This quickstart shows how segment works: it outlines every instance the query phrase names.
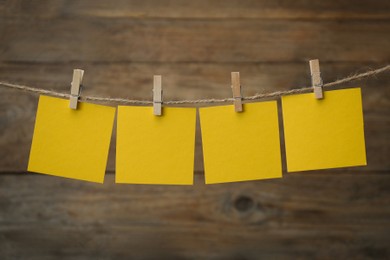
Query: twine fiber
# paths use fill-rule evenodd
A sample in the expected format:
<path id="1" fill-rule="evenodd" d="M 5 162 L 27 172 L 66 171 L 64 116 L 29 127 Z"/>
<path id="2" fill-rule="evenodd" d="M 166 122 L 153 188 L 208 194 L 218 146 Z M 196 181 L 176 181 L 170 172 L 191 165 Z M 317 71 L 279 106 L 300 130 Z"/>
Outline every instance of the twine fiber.
<path id="1" fill-rule="evenodd" d="M 128 99 L 122 98 L 101 97 L 87 96 L 80 96 L 80 101 L 89 101 L 105 103 L 116 104 L 150 105 L 152 105 L 154 101 Z M 55 91 L 21 85 L 0 81 L 0 86 L 32 93 L 39 94 L 43 94 L 56 97 L 66 98 L 70 98 L 70 94 L 57 92 Z M 266 98 L 273 98 L 293 94 L 305 93 L 313 91 L 313 87 L 302 87 L 284 91 L 277 91 L 268 93 L 256 94 L 257 95 L 243 97 L 242 100 L 247 101 L 251 101 L 260 100 Z M 385 71 L 390 70 L 390 64 L 381 68 L 374 70 L 370 70 L 363 73 L 357 74 L 324 84 L 322 87 L 327 88 L 353 81 L 369 77 L 372 77 Z M 177 100 L 165 101 L 162 103 L 168 105 L 170 104 L 174 105 L 189 104 L 207 104 L 220 103 L 233 102 L 235 98 L 226 98 L 222 99 L 208 99 L 186 100 Z"/>

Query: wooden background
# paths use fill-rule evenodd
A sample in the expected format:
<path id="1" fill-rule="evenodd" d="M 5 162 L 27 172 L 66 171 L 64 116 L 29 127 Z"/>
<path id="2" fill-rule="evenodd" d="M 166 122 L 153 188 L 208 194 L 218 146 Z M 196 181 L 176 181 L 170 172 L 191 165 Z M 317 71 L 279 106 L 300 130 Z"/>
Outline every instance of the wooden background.
<path id="1" fill-rule="evenodd" d="M 390 72 L 377 77 L 342 86 L 362 86 L 368 166 L 362 167 L 295 173 L 284 173 L 284 179 L 213 185 L 204 185 L 200 135 L 198 130 L 195 161 L 195 186 L 114 185 L 114 145 L 111 149 L 105 185 L 100 185 L 25 172 L 33 130 L 37 96 L 12 90 L 0 89 L 0 245 L 1 259 L 290 259 L 343 259 L 390 258 Z M 240 71 L 244 95 L 295 88 L 310 85 L 308 59 L 319 58 L 324 81 L 328 82 L 351 74 L 386 65 L 390 60 L 390 0 L 346 0 L 310 1 L 267 0 L 185 1 L 178 0 L 84 1 L 22 1 L 0 0 L 0 80 L 69 93 L 73 67 L 85 69 L 83 94 L 90 95 L 151 99 L 152 80 L 153 74 L 162 74 L 165 100 L 231 97 L 230 71 Z"/>

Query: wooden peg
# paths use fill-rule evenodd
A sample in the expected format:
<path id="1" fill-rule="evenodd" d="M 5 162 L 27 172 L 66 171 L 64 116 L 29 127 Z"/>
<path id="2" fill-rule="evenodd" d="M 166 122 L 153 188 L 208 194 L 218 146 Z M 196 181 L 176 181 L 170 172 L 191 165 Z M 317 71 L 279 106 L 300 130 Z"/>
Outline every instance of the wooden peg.
<path id="1" fill-rule="evenodd" d="M 240 81 L 240 77 L 239 72 L 231 72 L 231 75 L 232 89 L 234 101 L 235 111 L 238 112 L 242 112 L 243 110 L 242 103 L 241 88 Z"/>
<path id="2" fill-rule="evenodd" d="M 154 115 L 159 116 L 163 115 L 162 114 L 162 79 L 161 75 L 154 75 L 153 95 L 153 101 Z"/>
<path id="3" fill-rule="evenodd" d="M 71 85 L 70 104 L 70 108 L 73 109 L 77 109 L 77 106 L 80 95 L 82 81 L 83 79 L 84 70 L 78 69 L 74 69 L 73 73 L 73 77 Z"/>
<path id="4" fill-rule="evenodd" d="M 321 76 L 319 64 L 319 60 L 317 59 L 313 60 L 311 60 L 309 61 L 310 67 L 312 84 L 316 100 L 317 99 L 322 99 L 323 97 L 323 88 L 322 90 L 323 82 Z"/>

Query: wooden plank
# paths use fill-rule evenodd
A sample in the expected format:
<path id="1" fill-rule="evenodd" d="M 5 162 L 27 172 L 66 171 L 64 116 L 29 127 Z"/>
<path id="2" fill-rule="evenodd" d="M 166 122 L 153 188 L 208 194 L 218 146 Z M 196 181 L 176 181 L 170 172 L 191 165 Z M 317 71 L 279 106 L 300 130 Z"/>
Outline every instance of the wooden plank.
<path id="1" fill-rule="evenodd" d="M 216 63 L 227 62 L 291 62 L 304 61 L 311 58 L 317 58 L 324 62 L 387 62 L 390 58 L 390 39 L 387 35 L 390 30 L 390 23 L 385 20 L 371 21 L 346 21 L 341 23 L 335 20 L 314 22 L 305 20 L 290 21 L 278 20 L 225 20 L 221 21 L 209 20 L 182 20 L 178 21 L 166 20 L 138 20 L 116 19 L 108 20 L 102 19 L 66 18 L 45 20 L 29 18 L 14 19 L 0 17 L 0 30 L 3 31 L 0 43 L 0 50 L 4 50 L 0 57 L 0 61 L 19 62 L 137 62 L 212 62 Z"/>
<path id="2" fill-rule="evenodd" d="M 219 64 L 190 62 L 185 64 L 165 63 L 93 63 L 85 62 L 65 63 L 0 63 L 0 80 L 68 93 L 70 89 L 72 75 L 74 67 L 79 67 L 85 71 L 86 75 L 83 79 L 83 95 L 121 97 L 126 97 L 134 99 L 151 100 L 151 86 L 153 86 L 153 75 L 164 75 L 164 100 L 216 98 L 226 98 L 231 97 L 231 71 L 240 71 L 243 96 L 301 87 L 311 87 L 310 71 L 307 60 L 297 63 L 224 63 Z M 364 108 L 370 111 L 387 111 L 390 106 L 389 97 L 390 74 L 385 72 L 375 77 L 353 82 L 340 87 L 364 86 Z M 378 63 L 348 62 L 346 63 L 321 63 L 322 79 L 327 83 L 356 73 L 360 73 L 386 65 L 386 63 Z"/>
<path id="3" fill-rule="evenodd" d="M 354 172 L 333 174 L 324 171 L 316 174 L 308 173 L 288 174 L 282 179 L 214 185 L 204 185 L 202 176 L 196 176 L 194 186 L 126 185 L 114 185 L 114 175 L 108 175 L 104 185 L 31 174 L 0 175 L 0 250 L 4 259 L 102 258 L 183 259 L 287 259 L 337 259 L 389 258 L 390 220 L 390 210 L 388 203 L 390 196 L 390 175 L 371 172 L 367 174 L 358 174 Z"/>
<path id="4" fill-rule="evenodd" d="M 230 83 L 230 72 L 239 70 L 242 76 L 243 96 L 259 93 L 290 89 L 299 86 L 310 86 L 310 73 L 306 61 L 300 64 L 202 64 L 192 63 L 184 65 L 180 64 L 95 64 L 87 63 L 79 64 L 86 71 L 86 75 L 83 79 L 85 86 L 82 95 L 89 95 L 119 97 L 126 97 L 144 100 L 151 100 L 151 88 L 154 74 L 164 74 L 164 99 L 169 100 L 231 97 Z M 8 98 L 0 99 L 0 144 L 3 154 L 0 158 L 0 171 L 22 171 L 26 170 L 33 130 L 38 96 L 13 90 L 6 90 L 0 87 L 0 94 Z M 358 170 L 390 170 L 389 152 L 390 140 L 390 123 L 389 119 L 390 103 L 390 91 L 387 87 L 390 83 L 390 75 L 387 73 L 371 79 L 341 86 L 362 86 L 365 117 L 365 127 L 368 163 L 367 167 L 358 168 Z M 74 64 L 0 64 L 0 79 L 68 93 L 70 88 L 70 81 Z M 347 64 L 323 64 L 321 70 L 325 83 L 350 74 L 355 71 L 362 72 L 369 68 L 376 68 L 376 64 L 345 63 Z M 195 170 L 202 171 L 203 167 L 200 132 L 198 124 L 196 139 Z M 108 166 L 108 171 L 114 171 L 115 131 L 114 132 Z"/>
<path id="5" fill-rule="evenodd" d="M 283 179 L 204 186 L 200 131 L 197 127 L 195 186 L 115 185 L 113 174 L 108 174 L 104 185 L 34 174 L 25 173 L 33 128 L 37 96 L 0 88 L 0 196 L 0 253 L 4 259 L 248 259 L 340 259 L 390 258 L 390 212 L 389 203 L 390 135 L 390 77 L 389 73 L 371 79 L 342 86 L 363 86 L 363 96 L 368 163 L 366 167 L 289 174 L 284 172 Z M 389 60 L 390 2 L 386 0 L 328 1 L 249 0 L 197 1 L 118 0 L 114 3 L 102 0 L 91 1 L 61 0 L 48 1 L 0 0 L 0 79 L 69 93 L 72 70 L 78 66 L 86 70 L 84 95 L 91 95 L 151 99 L 152 74 L 164 74 L 164 100 L 230 97 L 230 71 L 241 71 L 244 96 L 310 85 L 308 59 L 320 58 L 322 75 L 325 82 L 387 64 Z M 114 172 L 114 135 L 107 169 Z M 20 174 L 9 174 L 4 171 L 24 172 Z"/>
<path id="6" fill-rule="evenodd" d="M 236 0 L 214 1 L 202 0 L 187 2 L 176 0 L 165 1 L 155 0 L 118 0 L 113 3 L 102 0 L 89 0 L 85 1 L 69 0 L 42 0 L 38 2 L 33 2 L 26 0 L 6 0 L 0 2 L 0 11 L 3 11 L 5 16 L 12 17 L 31 16 L 40 18 L 57 17 L 91 17 L 110 18 L 145 19 L 161 18 L 176 19 L 286 19 L 379 19 L 390 19 L 390 3 L 386 0 L 373 0 L 369 1 L 361 0 L 357 0 L 353 2 L 332 0 L 333 1 L 312 1 L 308 0 L 296 1 L 281 0 L 276 2 L 271 0 Z"/>

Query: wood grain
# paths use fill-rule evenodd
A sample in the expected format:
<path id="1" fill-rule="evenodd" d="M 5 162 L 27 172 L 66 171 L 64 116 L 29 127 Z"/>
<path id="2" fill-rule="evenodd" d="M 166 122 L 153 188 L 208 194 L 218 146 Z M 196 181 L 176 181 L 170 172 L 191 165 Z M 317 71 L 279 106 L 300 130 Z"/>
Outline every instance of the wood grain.
<path id="1" fill-rule="evenodd" d="M 309 19 L 313 20 L 324 19 L 390 19 L 390 3 L 386 0 L 375 0 L 367 1 L 363 0 L 347 1 L 318 1 L 304 0 L 296 1 L 282 0 L 278 1 L 268 0 L 231 0 L 219 1 L 199 0 L 195 1 L 165 0 L 116 0 L 115 4 L 102 0 L 88 1 L 66 0 L 44 0 L 32 2 L 27 0 L 6 0 L 0 2 L 0 10 L 4 11 L 4 16 L 21 18 L 25 16 L 39 18 L 74 17 L 124 18 L 132 19 L 154 19 L 158 18 L 171 19 L 289 19 Z"/>
<path id="2" fill-rule="evenodd" d="M 108 175 L 104 185 L 31 174 L 0 175 L 0 250 L 2 254 L 14 259 L 90 258 L 145 259 L 277 259 L 292 258 L 296 259 L 375 258 L 385 259 L 389 257 L 390 223 L 390 209 L 388 205 L 390 197 L 390 174 L 359 174 L 355 172 L 343 173 L 331 173 L 323 171 L 316 174 L 288 174 L 282 179 L 215 185 L 204 185 L 203 176 L 195 176 L 195 186 L 114 185 L 112 175 Z"/>
<path id="3" fill-rule="evenodd" d="M 51 89 L 69 94 L 73 70 L 77 67 L 85 70 L 83 81 L 84 86 L 82 95 L 124 97 L 146 100 L 152 100 L 153 75 L 162 75 L 164 79 L 164 100 L 172 100 L 232 97 L 231 86 L 231 72 L 240 71 L 243 96 L 248 96 L 256 94 L 288 89 L 311 86 L 311 82 L 309 65 L 308 61 L 295 63 L 225 63 L 220 64 L 210 63 L 198 63 L 194 62 L 185 64 L 169 63 L 103 63 L 97 64 L 93 62 L 53 63 L 0 63 L 0 80 L 47 89 Z M 364 107 L 371 111 L 387 111 L 390 106 L 390 91 L 387 87 L 390 83 L 390 73 L 383 73 L 376 77 L 350 83 L 339 87 L 361 86 L 365 92 Z M 354 63 L 349 62 L 345 63 L 321 63 L 321 75 L 325 83 L 333 81 L 356 73 L 360 73 L 386 65 L 386 63 L 366 63 L 360 62 Z M 21 92 L 15 92 L 21 96 Z"/>
<path id="4" fill-rule="evenodd" d="M 312 22 L 303 20 L 288 22 L 281 20 L 228 20 L 224 21 L 202 20 L 139 20 L 119 19 L 109 20 L 94 18 L 66 18 L 46 20 L 27 18 L 16 19 L 0 18 L 3 31 L 0 43 L 0 61 L 27 62 L 50 62 L 54 63 L 75 61 L 108 62 L 191 62 L 281 62 L 302 61 L 312 58 L 318 58 L 322 62 L 382 62 L 390 60 L 390 37 L 386 37 L 390 29 L 390 23 L 385 20 L 367 22 L 357 21 L 346 21 L 342 22 L 331 20 Z"/>
<path id="5" fill-rule="evenodd" d="M 362 87 L 368 166 L 290 174 L 284 169 L 284 179 L 213 185 L 204 185 L 200 133 L 198 124 L 195 159 L 195 185 L 186 187 L 143 185 L 115 185 L 113 174 L 107 174 L 105 184 L 101 185 L 35 174 L 25 173 L 33 128 L 38 96 L 0 88 L 0 259 L 386 259 L 390 258 L 390 173 L 390 73 L 376 77 L 344 85 L 339 87 Z M 352 74 L 387 65 L 390 61 L 390 2 L 386 0 L 332 0 L 326 1 L 298 0 L 228 0 L 224 1 L 138 0 L 95 1 L 59 0 L 0 0 L 0 80 L 69 93 L 73 68 L 85 69 L 82 95 L 108 96 L 152 100 L 153 75 L 162 75 L 164 82 L 164 100 L 232 97 L 230 75 L 232 71 L 240 71 L 243 96 L 288 89 L 310 85 L 309 59 L 320 59 L 323 82 L 329 82 Z M 108 171 L 114 172 L 114 134 L 109 158 Z"/>

